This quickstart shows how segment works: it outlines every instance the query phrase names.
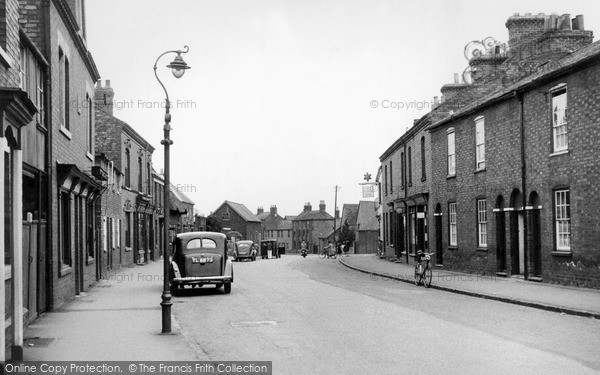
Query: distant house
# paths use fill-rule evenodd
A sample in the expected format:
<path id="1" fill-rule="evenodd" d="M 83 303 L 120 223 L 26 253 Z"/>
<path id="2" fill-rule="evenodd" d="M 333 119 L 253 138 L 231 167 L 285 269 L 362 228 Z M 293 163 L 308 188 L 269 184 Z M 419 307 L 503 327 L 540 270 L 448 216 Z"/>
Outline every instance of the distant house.
<path id="1" fill-rule="evenodd" d="M 320 201 L 319 210 L 313 211 L 310 202 L 307 202 L 304 207 L 303 211 L 292 220 L 292 245 L 294 249 L 300 249 L 302 242 L 306 242 L 310 251 L 314 252 L 318 252 L 320 240 L 324 234 L 333 231 L 334 219 L 331 215 L 326 212 L 326 206 L 324 201 Z"/>
<path id="2" fill-rule="evenodd" d="M 232 231 L 236 231 L 242 234 L 243 239 L 251 240 L 257 242 L 260 240 L 261 226 L 261 220 L 248 209 L 245 205 L 225 200 L 215 211 L 211 214 L 218 219 L 222 224 L 224 232 Z"/>
<path id="3" fill-rule="evenodd" d="M 277 205 L 272 205 L 269 212 L 264 212 L 261 206 L 257 211 L 257 217 L 262 221 L 262 239 L 276 239 L 277 241 L 278 247 L 283 247 L 287 250 L 292 250 L 292 224 L 291 220 L 280 216 L 277 212 Z"/>
<path id="4" fill-rule="evenodd" d="M 189 197 L 185 195 L 182 188 L 178 185 L 171 183 L 170 189 L 171 191 L 171 202 L 170 206 L 171 214 L 169 223 L 172 230 L 173 230 L 177 233 L 188 232 L 193 230 L 194 224 L 194 219 L 193 210 L 194 202 Z"/>
<path id="5" fill-rule="evenodd" d="M 356 254 L 376 253 L 378 248 L 379 232 L 378 208 L 376 201 L 360 201 L 358 211 L 357 220 L 356 239 L 354 247 L 354 250 Z"/>

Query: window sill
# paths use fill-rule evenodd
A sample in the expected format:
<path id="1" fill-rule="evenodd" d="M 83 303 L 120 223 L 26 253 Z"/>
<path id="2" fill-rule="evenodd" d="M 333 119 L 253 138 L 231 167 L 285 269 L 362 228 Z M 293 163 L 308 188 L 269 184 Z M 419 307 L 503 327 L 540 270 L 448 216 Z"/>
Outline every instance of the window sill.
<path id="1" fill-rule="evenodd" d="M 12 277 L 12 269 L 10 264 L 8 264 L 4 266 L 4 279 L 5 281 L 11 279 Z"/>
<path id="2" fill-rule="evenodd" d="M 60 273 L 59 277 L 63 277 L 65 276 L 73 273 L 73 268 L 70 266 L 66 265 L 62 265 L 61 270 L 60 268 Z"/>
<path id="3" fill-rule="evenodd" d="M 87 265 L 90 265 L 95 264 L 95 259 L 91 257 L 88 257 L 87 260 Z"/>
<path id="4" fill-rule="evenodd" d="M 132 250 L 132 248 L 130 247 L 125 247 L 125 251 L 127 252 L 131 252 Z"/>
<path id="5" fill-rule="evenodd" d="M 486 168 L 480 168 L 482 169 L 477 169 L 474 171 L 474 175 L 475 174 L 481 173 L 486 171 Z"/>
<path id="6" fill-rule="evenodd" d="M 567 149 L 565 150 L 557 151 L 553 153 L 550 154 L 549 157 L 560 156 L 560 155 L 564 155 L 569 153 L 569 150 Z"/>
<path id="7" fill-rule="evenodd" d="M 5 67 L 7 69 L 13 68 L 13 60 L 6 52 L 1 46 L 0 49 L 0 63 L 2 63 Z"/>
<path id="8" fill-rule="evenodd" d="M 452 174 L 454 175 L 449 175 L 445 178 L 447 179 L 451 179 L 456 178 L 456 174 Z"/>
<path id="9" fill-rule="evenodd" d="M 571 251 L 552 251 L 551 254 L 552 256 L 559 257 L 572 257 L 572 255 L 573 255 Z"/>
<path id="10" fill-rule="evenodd" d="M 64 136 L 70 140 L 72 140 L 72 135 L 70 131 L 65 127 L 61 124 L 60 127 L 60 131 Z"/>
<path id="11" fill-rule="evenodd" d="M 488 248 L 486 247 L 477 247 L 476 250 L 478 252 L 488 252 Z"/>
<path id="12" fill-rule="evenodd" d="M 94 158 L 92 154 L 88 152 L 86 152 L 86 156 L 90 161 L 94 162 Z"/>
<path id="13" fill-rule="evenodd" d="M 452 251 L 458 250 L 458 246 L 449 246 L 448 245 L 447 250 Z"/>
<path id="14" fill-rule="evenodd" d="M 422 177 L 421 179 L 421 183 L 422 182 L 426 181 L 426 177 Z"/>

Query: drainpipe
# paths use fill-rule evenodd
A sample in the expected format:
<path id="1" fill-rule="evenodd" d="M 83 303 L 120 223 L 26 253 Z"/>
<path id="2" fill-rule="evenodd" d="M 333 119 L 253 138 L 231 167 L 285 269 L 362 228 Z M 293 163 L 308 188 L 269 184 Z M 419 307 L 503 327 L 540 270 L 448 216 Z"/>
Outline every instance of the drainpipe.
<path id="1" fill-rule="evenodd" d="M 44 97 L 46 114 L 44 119 L 47 131 L 46 134 L 46 158 L 47 202 L 46 255 L 46 311 L 52 311 L 54 308 L 54 300 L 53 296 L 54 290 L 54 280 L 53 276 L 55 271 L 53 255 L 53 237 L 54 223 L 53 199 L 55 198 L 53 188 L 54 184 L 53 179 L 54 175 L 53 168 L 53 150 L 52 146 L 53 138 L 53 123 L 52 118 L 53 110 L 51 88 L 52 90 L 51 80 L 52 76 L 51 65 L 52 57 L 50 52 L 52 51 L 51 45 L 50 18 L 50 6 L 46 6 L 44 12 L 44 23 L 43 27 L 45 36 L 45 41 L 44 52 L 49 64 L 46 68 L 46 75 L 44 85 Z"/>
<path id="2" fill-rule="evenodd" d="M 520 142 L 521 164 L 521 171 L 522 195 L 523 199 L 522 203 L 523 207 L 523 245 L 524 251 L 523 255 L 524 267 L 524 277 L 526 281 L 529 277 L 528 240 L 527 211 L 525 210 L 527 197 L 526 192 L 526 170 L 525 147 L 525 120 L 524 93 L 516 91 L 515 96 L 519 102 L 520 110 Z"/>
<path id="3" fill-rule="evenodd" d="M 407 154 L 406 141 L 403 146 L 403 153 L 404 157 L 403 158 L 401 167 L 402 175 L 402 179 L 405 198 L 403 202 L 404 204 L 404 210 L 403 221 L 399 224 L 403 226 L 404 244 L 405 261 L 407 265 L 409 262 L 408 247 L 410 246 L 409 241 L 409 235 L 407 229 L 405 225 L 408 221 L 407 217 L 408 213 L 408 205 L 406 200 L 407 196 L 407 186 L 408 188 L 407 181 L 406 172 Z"/>

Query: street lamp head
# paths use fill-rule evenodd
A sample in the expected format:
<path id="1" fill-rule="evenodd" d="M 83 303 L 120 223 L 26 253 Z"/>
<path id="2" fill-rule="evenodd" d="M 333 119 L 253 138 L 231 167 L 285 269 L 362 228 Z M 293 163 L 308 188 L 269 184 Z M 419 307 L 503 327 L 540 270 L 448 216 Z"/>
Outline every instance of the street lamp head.
<path id="1" fill-rule="evenodd" d="M 186 69 L 190 69 L 190 67 L 185 62 L 182 58 L 180 53 L 178 53 L 173 62 L 170 63 L 167 67 L 172 69 L 172 71 L 173 75 L 177 78 L 181 78 L 184 74 Z"/>

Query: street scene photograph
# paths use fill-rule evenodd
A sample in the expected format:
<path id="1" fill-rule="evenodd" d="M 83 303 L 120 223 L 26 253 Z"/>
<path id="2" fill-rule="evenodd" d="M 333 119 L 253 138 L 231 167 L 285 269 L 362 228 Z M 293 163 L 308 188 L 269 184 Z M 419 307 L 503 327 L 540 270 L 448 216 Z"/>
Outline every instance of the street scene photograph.
<path id="1" fill-rule="evenodd" d="M 600 18 L 596 1 L 352 0 L 0 0 L 0 247 L 0 299 L 0 374 L 265 374 L 600 374 Z"/>

